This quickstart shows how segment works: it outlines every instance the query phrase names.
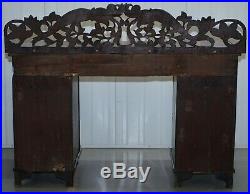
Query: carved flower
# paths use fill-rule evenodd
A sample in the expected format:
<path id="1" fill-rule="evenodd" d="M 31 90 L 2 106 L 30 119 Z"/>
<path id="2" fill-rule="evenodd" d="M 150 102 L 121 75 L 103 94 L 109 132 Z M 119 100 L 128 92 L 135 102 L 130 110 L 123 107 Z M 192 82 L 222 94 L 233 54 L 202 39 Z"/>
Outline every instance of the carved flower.
<path id="1" fill-rule="evenodd" d="M 33 17 L 31 14 L 28 18 L 24 18 L 24 22 L 26 26 L 30 28 L 31 30 L 35 31 L 35 30 L 40 28 L 40 21 L 36 18 L 38 17 Z"/>
<path id="2" fill-rule="evenodd" d="M 192 17 L 187 15 L 185 12 L 181 12 L 181 15 L 176 18 L 179 22 L 180 21 L 182 26 L 185 26 L 185 24 L 191 21 L 192 21 Z"/>
<path id="3" fill-rule="evenodd" d="M 198 22 L 199 32 L 201 34 L 205 34 L 209 31 L 210 31 L 212 27 L 213 27 L 215 23 L 215 19 L 212 19 L 210 15 L 209 17 L 206 18 L 202 17 L 201 21 Z"/>
<path id="4" fill-rule="evenodd" d="M 32 36 L 33 32 L 31 30 L 27 30 L 26 27 L 25 23 L 23 22 L 19 23 L 21 22 L 11 23 L 10 22 L 6 25 L 7 27 L 8 30 L 9 28 L 9 33 L 8 33 L 4 36 L 7 36 L 10 41 L 13 40 L 17 39 L 20 41 L 16 42 L 12 42 L 12 43 L 20 46 L 25 40 L 26 39 Z"/>
<path id="5" fill-rule="evenodd" d="M 236 40 L 242 40 L 243 36 L 237 29 L 238 28 L 238 24 L 237 21 L 232 21 L 229 25 L 224 21 L 220 21 L 219 24 L 219 28 L 217 28 L 213 27 L 211 30 L 211 34 L 218 37 L 222 39 L 226 46 L 231 46 L 233 43 L 229 43 L 229 39 L 232 38 Z M 237 42 L 236 42 L 233 44 L 237 44 Z M 216 24 L 215 26 L 217 26 Z"/>
<path id="6" fill-rule="evenodd" d="M 89 34 L 87 33 L 85 33 L 85 28 L 82 28 L 80 24 L 73 25 L 73 24 L 69 26 L 71 27 L 67 27 L 63 29 L 65 31 L 66 35 L 66 39 L 69 43 L 69 47 L 75 47 L 77 45 L 85 46 L 90 43 L 91 43 L 91 41 L 88 37 Z"/>
<path id="7" fill-rule="evenodd" d="M 53 26 L 56 22 L 60 20 L 61 16 L 60 16 L 56 14 L 54 13 L 56 12 L 53 12 L 48 15 L 50 16 L 45 16 L 42 21 L 42 23 L 47 24 L 50 26 Z"/>

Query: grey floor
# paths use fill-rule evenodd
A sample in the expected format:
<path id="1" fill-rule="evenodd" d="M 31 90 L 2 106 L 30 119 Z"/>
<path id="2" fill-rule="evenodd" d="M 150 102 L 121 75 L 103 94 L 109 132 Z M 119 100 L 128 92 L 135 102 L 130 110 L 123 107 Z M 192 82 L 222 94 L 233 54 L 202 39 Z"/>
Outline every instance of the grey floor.
<path id="1" fill-rule="evenodd" d="M 3 156 L 2 173 L 2 187 L 3 191 L 248 191 L 248 149 L 236 149 L 235 154 L 235 169 L 233 189 L 224 189 L 224 183 L 215 179 L 214 176 L 208 175 L 199 175 L 193 176 L 193 178 L 183 183 L 182 187 L 178 188 L 174 187 L 174 177 L 169 153 L 169 149 L 83 149 L 80 158 L 74 179 L 74 187 L 66 188 L 62 180 L 58 179 L 52 174 L 35 174 L 31 179 L 23 181 L 23 185 L 18 187 L 14 187 L 13 168 L 13 149 L 3 149 L 2 158 Z M 125 162 L 128 167 L 135 166 L 152 167 L 147 180 L 145 183 L 141 183 L 136 179 L 112 179 L 114 178 L 104 179 L 100 176 L 100 169 L 105 166 L 112 167 L 113 162 Z"/>

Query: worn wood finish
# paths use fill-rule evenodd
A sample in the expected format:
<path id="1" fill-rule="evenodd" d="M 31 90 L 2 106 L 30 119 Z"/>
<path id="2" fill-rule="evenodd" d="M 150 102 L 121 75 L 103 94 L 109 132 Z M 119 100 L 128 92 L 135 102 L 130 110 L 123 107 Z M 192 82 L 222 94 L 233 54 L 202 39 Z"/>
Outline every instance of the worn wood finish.
<path id="1" fill-rule="evenodd" d="M 68 77 L 48 76 L 20 76 L 14 75 L 13 80 L 13 103 L 14 115 L 13 119 L 14 123 L 14 135 L 15 157 L 15 169 L 16 183 L 20 184 L 23 177 L 23 172 L 27 173 L 38 172 L 62 172 L 66 174 L 74 172 L 75 165 L 80 148 L 79 137 L 79 113 L 78 82 L 78 77 L 66 76 Z M 66 181 L 67 183 L 72 182 L 72 177 L 68 177 Z"/>
<path id="2" fill-rule="evenodd" d="M 200 75 L 204 76 L 211 75 L 234 75 L 237 71 L 237 65 L 235 65 L 238 59 L 237 55 L 193 55 L 189 54 L 185 55 L 174 54 L 170 55 L 156 55 L 152 54 L 144 55 L 123 55 L 83 54 L 85 55 L 79 54 L 75 55 L 45 55 L 27 55 L 13 56 L 14 73 L 24 75 L 54 75 L 77 74 L 81 76 L 156 76 L 179 75 L 187 75 L 191 76 L 196 75 Z"/>
<path id="3" fill-rule="evenodd" d="M 177 174 L 190 172 L 194 174 L 199 173 L 221 173 L 230 177 L 232 177 L 234 170 L 233 164 L 234 154 L 235 115 L 236 109 L 236 89 L 237 81 L 236 76 L 210 77 L 212 76 L 206 77 L 194 76 L 196 77 L 177 77 L 176 118 L 175 145 L 175 160 L 174 169 Z M 226 179 L 227 186 L 230 187 L 232 183 L 230 179 Z"/>
<path id="4" fill-rule="evenodd" d="M 5 50 L 13 59 L 14 74 L 13 83 L 15 158 L 15 180 L 18 185 L 23 177 L 28 177 L 33 172 L 56 171 L 65 175 L 67 185 L 73 185 L 73 173 L 79 151 L 79 125 L 78 76 L 165 76 L 172 75 L 176 77 L 175 83 L 176 109 L 174 119 L 176 126 L 173 135 L 173 148 L 172 152 L 177 184 L 197 173 L 211 173 L 216 174 L 217 178 L 225 181 L 227 187 L 232 187 L 233 181 L 233 167 L 235 123 L 236 87 L 238 56 L 246 51 L 246 29 L 243 23 L 234 19 L 225 19 L 216 21 L 210 17 L 199 20 L 194 20 L 184 12 L 179 16 L 175 18 L 165 11 L 158 9 L 142 10 L 139 5 L 123 4 L 116 5 L 110 4 L 107 8 L 79 9 L 73 10 L 62 16 L 56 15 L 54 12 L 40 20 L 35 17 L 31 16 L 22 20 L 12 20 L 6 24 L 4 30 Z"/>

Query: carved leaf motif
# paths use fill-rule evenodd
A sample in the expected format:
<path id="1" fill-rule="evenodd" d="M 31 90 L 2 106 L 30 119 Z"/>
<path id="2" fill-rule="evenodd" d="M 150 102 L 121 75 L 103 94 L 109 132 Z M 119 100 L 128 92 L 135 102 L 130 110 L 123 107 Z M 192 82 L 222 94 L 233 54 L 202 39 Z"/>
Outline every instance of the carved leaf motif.
<path id="1" fill-rule="evenodd" d="M 242 35 L 241 32 L 240 34 L 238 30 L 237 32 L 237 24 L 235 23 L 231 23 L 228 28 L 229 28 L 229 32 L 231 32 L 231 37 L 235 39 L 241 39 Z"/>

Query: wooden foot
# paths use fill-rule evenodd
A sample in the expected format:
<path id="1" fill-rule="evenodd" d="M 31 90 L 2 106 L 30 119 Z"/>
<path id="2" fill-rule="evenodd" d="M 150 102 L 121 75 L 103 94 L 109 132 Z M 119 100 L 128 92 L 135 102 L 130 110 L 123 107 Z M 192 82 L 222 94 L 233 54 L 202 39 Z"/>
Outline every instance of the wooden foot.
<path id="1" fill-rule="evenodd" d="M 233 174 L 229 173 L 219 173 L 221 174 L 217 174 L 216 177 L 218 180 L 221 180 L 225 182 L 225 187 L 228 188 L 232 188 L 233 186 Z"/>
<path id="2" fill-rule="evenodd" d="M 22 184 L 22 180 L 25 179 L 31 178 L 32 174 L 31 172 L 20 171 L 18 170 L 14 170 L 14 176 L 15 184 L 16 186 L 20 186 Z"/>
<path id="3" fill-rule="evenodd" d="M 67 171 L 69 172 L 65 172 L 65 183 L 67 187 L 73 187 L 74 176 L 74 172 L 72 171 Z"/>
<path id="4" fill-rule="evenodd" d="M 182 173 L 184 172 L 179 173 L 181 172 L 176 172 L 175 175 L 175 186 L 177 187 L 181 187 L 182 186 L 182 182 L 187 180 L 190 179 L 191 179 L 192 175 L 193 174 L 188 172 L 186 173 Z"/>
<path id="5" fill-rule="evenodd" d="M 56 172 L 54 173 L 56 178 L 61 180 L 64 181 L 65 181 L 65 173 L 63 172 Z"/>
<path id="6" fill-rule="evenodd" d="M 15 171 L 14 174 L 14 178 L 15 184 L 16 186 L 20 186 L 22 182 L 22 177 L 21 172 L 17 171 Z"/>

